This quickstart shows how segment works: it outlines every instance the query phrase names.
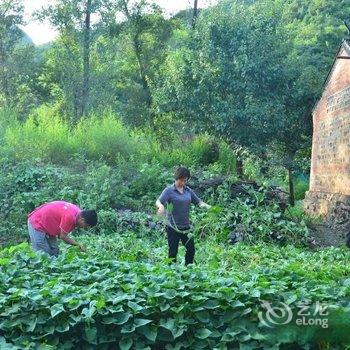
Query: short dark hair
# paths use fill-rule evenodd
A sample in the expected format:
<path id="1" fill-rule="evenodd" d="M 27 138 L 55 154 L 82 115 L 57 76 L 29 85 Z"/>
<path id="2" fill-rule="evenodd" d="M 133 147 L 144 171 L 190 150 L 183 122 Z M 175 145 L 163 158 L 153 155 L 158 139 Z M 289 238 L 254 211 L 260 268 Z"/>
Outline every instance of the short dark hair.
<path id="1" fill-rule="evenodd" d="M 85 223 L 89 225 L 90 226 L 96 226 L 98 220 L 96 211 L 94 210 L 83 210 L 81 213 L 81 217 L 84 219 Z"/>
<path id="2" fill-rule="evenodd" d="M 176 180 L 180 179 L 185 178 L 189 179 L 190 177 L 190 170 L 185 167 L 179 166 L 175 171 L 174 176 L 175 180 Z"/>

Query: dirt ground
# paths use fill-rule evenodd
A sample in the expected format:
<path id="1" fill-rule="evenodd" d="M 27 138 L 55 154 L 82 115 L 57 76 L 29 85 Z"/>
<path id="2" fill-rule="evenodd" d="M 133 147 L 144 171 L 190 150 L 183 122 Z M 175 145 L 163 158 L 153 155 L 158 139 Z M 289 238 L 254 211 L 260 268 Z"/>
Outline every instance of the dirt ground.
<path id="1" fill-rule="evenodd" d="M 326 222 L 319 224 L 309 227 L 310 233 L 315 239 L 317 246 L 326 247 L 331 246 L 338 247 L 344 245 L 346 240 L 346 235 L 349 231 L 348 227 L 343 225 L 337 225 Z"/>

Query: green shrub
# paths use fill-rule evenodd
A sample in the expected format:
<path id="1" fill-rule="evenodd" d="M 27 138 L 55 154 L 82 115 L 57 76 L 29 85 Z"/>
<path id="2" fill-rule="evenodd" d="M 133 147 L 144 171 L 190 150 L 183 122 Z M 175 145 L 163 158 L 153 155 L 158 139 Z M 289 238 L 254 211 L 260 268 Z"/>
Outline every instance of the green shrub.
<path id="1" fill-rule="evenodd" d="M 160 165 L 165 166 L 163 167 L 171 168 L 182 165 L 190 168 L 192 164 L 193 166 L 192 158 L 187 151 L 185 147 L 187 146 L 185 146 L 179 147 L 181 146 L 173 146 L 175 147 L 171 150 L 167 150 L 160 152 L 158 156 L 156 158 Z"/>
<path id="2" fill-rule="evenodd" d="M 140 201 L 140 206 L 142 206 L 143 201 L 149 202 L 153 207 L 155 201 L 167 184 L 173 183 L 173 174 L 172 169 L 166 169 L 162 168 L 159 164 L 155 163 L 146 163 L 141 165 L 137 172 L 134 176 L 134 178 L 130 179 L 130 189 L 132 197 L 137 201 Z"/>
<path id="3" fill-rule="evenodd" d="M 17 120 L 17 116 L 15 112 L 15 111 L 10 108 L 5 107 L 1 107 L 0 110 L 0 140 L 2 144 L 3 142 L 3 138 L 6 130 L 8 126 L 12 123 Z"/>
<path id="4" fill-rule="evenodd" d="M 21 232 L 26 225 L 26 215 L 36 207 L 44 202 L 59 199 L 59 192 L 67 172 L 63 169 L 58 169 L 50 165 L 44 166 L 30 162 L 23 162 L 18 164 L 4 163 L 1 164 L 0 189 L 0 205 L 2 209 L 0 212 L 0 218 L 2 222 L 0 231 L 8 232 L 8 234 L 13 234 Z"/>
<path id="5" fill-rule="evenodd" d="M 177 140 L 173 140 L 173 142 L 168 141 L 167 147 L 158 149 L 160 150 L 155 156 L 155 161 L 159 163 L 162 166 L 168 168 L 172 168 L 180 165 L 189 167 L 193 166 L 193 158 L 189 150 L 189 142 L 178 138 Z"/>
<path id="6" fill-rule="evenodd" d="M 220 148 L 218 142 L 212 137 L 205 134 L 194 137 L 192 140 L 188 141 L 177 140 L 167 146 L 169 147 L 160 152 L 156 157 L 157 161 L 162 165 L 166 167 L 172 167 L 182 165 L 193 169 L 194 166 L 207 166 L 214 163 L 220 159 Z"/>
<path id="7" fill-rule="evenodd" d="M 303 176 L 298 176 L 294 182 L 294 186 L 295 198 L 297 200 L 301 200 L 305 198 L 305 194 L 307 190 L 308 192 L 309 186 L 309 182 L 307 178 Z"/>
<path id="8" fill-rule="evenodd" d="M 306 246 L 309 242 L 309 231 L 307 225 L 307 216 L 300 218 L 296 218 L 287 214 L 281 213 L 279 206 L 272 201 L 268 201 L 266 197 L 266 190 L 263 186 L 258 192 L 247 186 L 245 195 L 231 198 L 230 193 L 230 183 L 226 182 L 218 187 L 214 190 L 210 188 L 204 196 L 206 201 L 214 206 L 207 211 L 198 208 L 193 216 L 194 227 L 193 231 L 196 237 L 214 237 L 219 242 L 223 243 L 227 241 L 231 232 L 236 232 L 243 236 L 245 242 L 255 243 L 258 242 L 272 242 L 280 245 L 293 244 L 297 246 Z"/>
<path id="9" fill-rule="evenodd" d="M 4 147 L 7 154 L 12 158 L 19 160 L 33 160 L 37 158 L 55 162 L 63 162 L 68 160 L 75 152 L 68 125 L 49 108 L 44 105 L 33 112 L 24 123 L 16 121 L 9 125 L 5 132 L 4 139 Z"/>
<path id="10" fill-rule="evenodd" d="M 156 134 L 147 129 L 134 129 L 130 134 L 133 139 L 137 141 L 137 152 L 133 154 L 123 162 L 123 167 L 128 167 L 128 163 L 132 162 L 134 168 L 137 168 L 143 164 L 152 162 L 157 163 L 162 156 L 161 145 Z"/>
<path id="11" fill-rule="evenodd" d="M 129 193 L 128 187 L 125 186 L 121 175 L 117 168 L 113 168 L 105 164 L 90 163 L 81 179 L 82 180 L 81 187 L 76 200 L 82 207 L 87 208 L 105 209 L 125 207 L 125 206 L 130 206 L 131 199 L 127 197 Z"/>
<path id="12" fill-rule="evenodd" d="M 253 179 L 256 180 L 261 178 L 261 162 L 258 157 L 254 156 L 255 155 L 246 154 L 243 159 L 243 172 L 245 176 L 249 179 Z"/>
<path id="13" fill-rule="evenodd" d="M 96 160 L 103 159 L 110 164 L 115 163 L 116 159 L 121 156 L 127 159 L 132 155 L 139 151 L 139 141 L 136 137 L 132 137 L 129 130 L 122 124 L 123 123 L 111 114 L 100 117 L 94 116 L 88 119 L 82 119 L 74 130 L 72 135 L 73 143 L 78 152 L 84 155 L 89 159 Z"/>
<path id="14" fill-rule="evenodd" d="M 201 135 L 195 137 L 187 146 L 186 151 L 191 159 L 193 164 L 202 166 L 206 166 L 215 162 L 218 161 L 220 153 L 219 152 L 219 146 L 217 142 L 214 138 L 205 134 Z"/>
<path id="15" fill-rule="evenodd" d="M 47 161 L 58 163 L 65 163 L 74 162 L 74 159 L 79 155 L 91 160 L 98 160 L 102 159 L 111 164 L 115 164 L 120 157 L 128 159 L 137 154 L 151 156 L 152 151 L 146 148 L 147 142 L 132 132 L 121 123 L 122 122 L 110 113 L 101 117 L 95 116 L 80 120 L 77 126 L 70 128 L 69 124 L 56 115 L 55 110 L 46 106 L 42 106 L 32 113 L 24 123 L 15 120 L 8 126 L 4 133 L 4 142 L 2 146 L 2 154 L 16 160 L 28 160 L 41 159 Z"/>
<path id="16" fill-rule="evenodd" d="M 217 162 L 217 163 L 225 173 L 236 174 L 236 163 L 237 159 L 235 154 L 230 146 L 224 141 L 220 141 L 219 146 L 219 158 Z"/>
<path id="17" fill-rule="evenodd" d="M 165 167 L 171 168 L 178 165 L 182 165 L 192 168 L 196 166 L 206 166 L 219 161 L 231 170 L 233 166 L 232 154 L 223 143 L 219 144 L 216 139 L 206 134 L 197 136 L 190 141 L 182 141 L 179 135 L 174 134 L 163 149 L 158 136 L 154 131 L 136 129 L 131 131 L 116 117 L 110 111 L 101 116 L 95 115 L 91 117 L 82 119 L 74 126 L 59 117 L 56 107 L 43 105 L 35 110 L 24 122 L 20 122 L 15 117 L 9 118 L 12 122 L 5 121 L 9 112 L 2 110 L 0 120 L 4 141 L 0 148 L 2 156 L 18 161 L 39 159 L 56 163 L 72 163 L 78 156 L 91 160 L 102 160 L 111 165 L 116 164 L 121 160 L 132 161 L 136 167 L 145 163 L 156 162 Z"/>

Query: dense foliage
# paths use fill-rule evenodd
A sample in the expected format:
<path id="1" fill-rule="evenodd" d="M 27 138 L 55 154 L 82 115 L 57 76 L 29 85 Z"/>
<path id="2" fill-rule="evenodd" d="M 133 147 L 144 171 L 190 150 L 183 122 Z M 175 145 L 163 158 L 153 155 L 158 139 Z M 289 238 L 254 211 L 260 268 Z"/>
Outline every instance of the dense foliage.
<path id="1" fill-rule="evenodd" d="M 127 160 L 119 160 L 117 165 L 109 165 L 101 161 L 89 161 L 79 157 L 71 158 L 71 164 L 51 165 L 38 160 L 17 162 L 3 161 L 1 165 L 0 190 L 2 194 L 0 201 L 2 209 L 0 213 L 2 224 L 0 230 L 0 238 L 6 241 L 26 236 L 26 220 L 27 214 L 42 203 L 54 200 L 67 200 L 77 204 L 84 208 L 95 208 L 99 211 L 100 221 L 98 228 L 100 232 L 112 232 L 129 218 L 117 213 L 118 209 L 131 209 L 129 221 L 135 221 L 141 231 L 145 228 L 147 220 L 155 223 L 160 220 L 154 216 L 155 210 L 154 204 L 164 187 L 172 183 L 172 167 L 168 167 L 169 157 L 174 160 L 172 153 L 163 153 L 158 161 L 154 159 L 148 162 L 133 161 L 132 153 Z M 282 244 L 293 243 L 299 245 L 307 244 L 310 240 L 307 224 L 311 219 L 304 215 L 300 209 L 292 211 L 289 207 L 283 214 L 276 199 L 267 201 L 268 186 L 262 184 L 258 192 L 247 184 L 243 195 L 233 196 L 230 189 L 238 178 L 232 173 L 225 177 L 221 185 L 197 192 L 201 197 L 214 206 L 208 212 L 198 208 L 193 211 L 194 228 L 192 234 L 198 237 L 205 237 L 214 233 L 218 242 L 226 242 L 233 231 L 244 237 L 245 241 L 257 241 L 278 242 Z M 223 177 L 227 162 L 219 159 L 208 165 L 197 168 L 189 185 L 192 186 L 212 178 Z M 184 160 L 188 151 L 194 155 L 198 154 L 209 155 L 204 149 L 195 151 L 198 140 L 196 138 L 184 153 L 179 155 Z M 66 150 L 53 148 L 61 154 Z M 134 212 L 141 212 L 139 217 Z M 188 163 L 192 158 L 188 155 Z M 135 148 L 140 146 L 135 142 Z M 233 166 L 229 161 L 228 166 Z"/>
<path id="2" fill-rule="evenodd" d="M 208 244 L 208 248 L 216 250 L 217 260 L 202 247 L 199 257 L 200 266 L 188 268 L 164 266 L 165 249 L 145 237 L 140 238 L 118 235 L 106 241 L 105 237 L 94 239 L 89 246 L 89 256 L 76 252 L 73 248 L 66 250 L 58 260 L 34 253 L 24 244 L 3 250 L 0 254 L 1 273 L 0 296 L 0 344 L 8 343 L 7 349 L 25 348 L 30 349 L 170 349 L 190 348 L 217 349 L 239 348 L 244 349 L 302 349 L 319 348 L 344 349 L 344 344 L 350 341 L 347 337 L 349 288 L 348 269 L 349 252 L 341 249 L 330 249 L 315 253 L 307 253 L 290 246 L 281 249 L 263 245 L 253 246 L 240 245 L 230 248 Z M 259 322 L 258 312 L 263 310 L 262 300 L 286 303 L 295 312 L 300 302 L 309 305 L 318 302 L 327 304 L 329 327 L 301 327 L 294 324 L 277 325 L 272 329 Z M 150 254 L 148 258 L 141 258 L 145 245 Z"/>
<path id="3" fill-rule="evenodd" d="M 239 0 L 231 1 L 221 0 L 199 13 L 195 28 L 189 25 L 192 11 L 188 10 L 168 18 L 160 7 L 151 1 L 107 0 L 61 0 L 38 11 L 34 17 L 48 22 L 59 31 L 59 37 L 52 43 L 42 48 L 34 47 L 30 40 L 22 40 L 21 32 L 12 29 L 23 23 L 23 1 L 5 1 L 1 5 L 0 40 L 2 67 L 0 71 L 0 103 L 8 115 L 12 110 L 22 120 L 28 116 L 28 111 L 45 103 L 51 106 L 55 114 L 71 123 L 78 123 L 82 116 L 101 115 L 111 111 L 119 116 L 127 125 L 152 128 L 164 145 L 174 132 L 179 132 L 183 127 L 187 130 L 209 129 L 233 144 L 247 147 L 267 160 L 273 160 L 289 169 L 291 176 L 301 168 L 299 154 L 310 149 L 311 122 L 310 113 L 346 29 L 341 21 L 350 17 L 349 8 L 344 0 L 315 0 L 309 1 L 291 0 L 247 1 Z"/>

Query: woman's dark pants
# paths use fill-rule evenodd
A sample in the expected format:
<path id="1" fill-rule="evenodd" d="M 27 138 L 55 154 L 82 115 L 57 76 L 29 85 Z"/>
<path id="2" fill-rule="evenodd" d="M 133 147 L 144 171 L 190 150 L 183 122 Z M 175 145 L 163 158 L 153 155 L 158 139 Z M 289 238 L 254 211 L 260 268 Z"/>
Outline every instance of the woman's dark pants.
<path id="1" fill-rule="evenodd" d="M 194 260 L 195 250 L 194 242 L 193 238 L 189 238 L 187 234 L 185 232 L 183 233 L 178 232 L 169 226 L 166 226 L 167 237 L 168 241 L 169 251 L 168 257 L 173 260 L 174 263 L 176 260 L 180 239 L 185 248 L 186 248 L 185 261 L 185 265 L 191 264 Z"/>

